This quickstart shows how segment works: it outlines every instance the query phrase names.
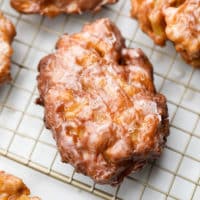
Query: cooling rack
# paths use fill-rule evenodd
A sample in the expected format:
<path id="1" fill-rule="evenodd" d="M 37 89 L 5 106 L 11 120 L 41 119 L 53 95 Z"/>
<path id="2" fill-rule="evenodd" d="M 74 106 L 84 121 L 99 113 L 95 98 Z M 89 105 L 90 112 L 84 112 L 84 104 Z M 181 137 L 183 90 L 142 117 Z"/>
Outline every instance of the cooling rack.
<path id="1" fill-rule="evenodd" d="M 0 155 L 4 156 L 55 178 L 66 183 L 82 189 L 108 200 L 120 199 L 129 200 L 160 200 L 164 199 L 171 200 L 176 199 L 191 200 L 200 200 L 200 88 L 199 84 L 200 78 L 200 71 L 187 66 L 176 53 L 172 44 L 168 42 L 165 48 L 156 47 L 149 38 L 141 32 L 136 21 L 129 18 L 130 2 L 121 0 L 117 4 L 105 7 L 102 11 L 95 15 L 70 16 L 64 15 L 51 19 L 37 15 L 22 15 L 13 10 L 9 5 L 9 0 L 0 0 L 0 9 L 11 19 L 15 25 L 18 33 L 13 44 L 14 52 L 12 60 L 12 75 L 13 79 L 12 83 L 2 86 L 0 92 Z M 71 166 L 66 164 L 62 164 L 53 139 L 51 133 L 45 129 L 43 121 L 43 109 L 34 103 L 38 95 L 36 84 L 37 66 L 40 59 L 45 55 L 53 51 L 55 43 L 59 36 L 66 32 L 69 33 L 78 32 L 84 23 L 101 17 L 108 17 L 117 24 L 126 40 L 127 46 L 132 47 L 140 47 L 147 54 L 154 66 L 154 73 L 155 83 L 158 90 L 167 96 L 171 127 L 171 132 L 165 149 L 160 159 L 156 162 L 145 167 L 141 172 L 129 175 L 120 186 L 114 188 L 109 186 L 104 186 L 96 184 L 89 178 L 75 172 Z"/>

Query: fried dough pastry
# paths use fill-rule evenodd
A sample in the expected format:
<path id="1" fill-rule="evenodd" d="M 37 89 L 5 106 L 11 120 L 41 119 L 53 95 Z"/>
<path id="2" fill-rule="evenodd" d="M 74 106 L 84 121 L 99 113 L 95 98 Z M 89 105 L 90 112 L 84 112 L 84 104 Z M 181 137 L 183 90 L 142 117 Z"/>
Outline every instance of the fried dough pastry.
<path id="1" fill-rule="evenodd" d="M 185 61 L 195 67 L 200 67 L 200 19 L 200 0 L 138 0 L 132 0 L 132 9 L 131 13 L 134 18 L 138 19 L 141 29 L 146 33 L 153 39 L 156 44 L 163 46 L 168 39 L 172 41 L 175 45 L 176 49 L 181 55 Z"/>
<path id="2" fill-rule="evenodd" d="M 77 1 L 71 0 L 11 0 L 11 4 L 14 8 L 20 12 L 28 14 L 31 13 L 39 13 L 43 15 L 52 16 L 50 17 L 55 16 L 61 13 L 65 13 L 69 14 L 72 13 L 76 13 L 80 14 L 83 12 L 88 11 L 92 11 L 94 12 L 100 10 L 102 6 L 108 4 L 114 3 L 118 0 L 75 0 Z"/>
<path id="3" fill-rule="evenodd" d="M 35 197 L 29 197 L 30 193 L 30 191 L 23 182 L 22 180 L 16 177 L 5 173 L 6 172 L 0 171 L 0 200 L 40 200 L 39 198 Z"/>
<path id="4" fill-rule="evenodd" d="M 164 12 L 167 26 L 166 27 L 166 32 L 168 39 L 169 39 L 174 42 L 176 49 L 186 61 L 188 63 L 195 67 L 200 67 L 200 0 L 188 0 L 183 3 L 183 4 L 176 8 L 177 7 L 171 7 L 167 8 Z"/>
<path id="5" fill-rule="evenodd" d="M 165 28 L 165 22 L 162 10 L 168 0 L 159 1 L 149 0 L 150 1 L 144 0 L 132 0 L 132 6 L 131 15 L 139 21 L 141 29 L 146 33 L 153 39 L 156 44 L 160 45 L 164 45 L 167 38 L 166 39 Z M 156 3 L 159 2 L 159 4 Z"/>
<path id="6" fill-rule="evenodd" d="M 0 12 L 0 84 L 7 82 L 11 80 L 10 69 L 10 58 L 12 54 L 12 49 L 10 45 L 16 33 L 15 34 L 15 29 L 12 23 Z"/>
<path id="7" fill-rule="evenodd" d="M 143 167 L 146 163 L 159 157 L 165 144 L 169 129 L 166 101 L 164 96 L 156 92 L 153 82 L 153 77 L 152 66 L 143 52 L 139 49 L 129 49 L 125 47 L 125 42 L 116 26 L 108 19 L 101 19 L 90 24 L 85 25 L 82 31 L 76 34 L 62 36 L 57 43 L 57 51 L 43 58 L 39 64 L 38 86 L 40 97 L 37 102 L 45 106 L 45 121 L 46 127 L 52 130 L 63 162 L 69 163 L 73 165 L 77 171 L 89 176 L 97 183 L 115 185 L 121 182 L 125 176 L 132 172 L 137 171 Z"/>
<path id="8" fill-rule="evenodd" d="M 132 2 L 132 8 L 131 12 L 132 16 L 138 20 L 140 24 L 141 29 L 146 33 L 153 39 L 156 44 L 160 45 L 164 45 L 167 39 L 167 36 L 165 31 L 166 25 L 164 11 L 167 8 L 171 6 L 177 6 L 181 4 L 185 0 L 131 0 Z"/>

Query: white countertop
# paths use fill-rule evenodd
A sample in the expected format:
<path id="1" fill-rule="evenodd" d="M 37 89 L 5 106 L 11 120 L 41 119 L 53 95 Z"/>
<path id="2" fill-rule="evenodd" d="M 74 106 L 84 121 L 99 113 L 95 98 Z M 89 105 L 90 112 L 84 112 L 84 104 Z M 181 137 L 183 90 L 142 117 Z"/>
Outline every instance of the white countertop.
<path id="1" fill-rule="evenodd" d="M 77 200 L 99 200 L 101 199 L 91 194 L 78 189 L 69 185 L 56 180 L 48 176 L 35 171 L 29 168 L 19 164 L 15 162 L 1 156 L 0 159 L 0 169 L 19 177 L 23 179 L 25 183 L 30 189 L 32 193 L 32 195 L 38 196 L 42 198 L 42 200 L 58 200 L 58 196 L 60 200 L 65 200 L 63 199 L 72 200 L 70 199 Z"/>

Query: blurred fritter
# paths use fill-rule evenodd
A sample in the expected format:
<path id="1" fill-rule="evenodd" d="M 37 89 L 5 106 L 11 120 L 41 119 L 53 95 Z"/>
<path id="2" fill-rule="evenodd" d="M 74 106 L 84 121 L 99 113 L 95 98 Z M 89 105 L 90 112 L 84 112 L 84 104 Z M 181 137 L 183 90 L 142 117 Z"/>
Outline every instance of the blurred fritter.
<path id="1" fill-rule="evenodd" d="M 126 49 L 124 40 L 116 26 L 107 19 L 101 19 L 93 23 L 85 25 L 81 32 L 73 35 L 65 35 L 61 37 L 57 44 L 57 51 L 42 59 L 39 65 L 38 86 L 40 97 L 37 102 L 45 106 L 45 118 L 46 127 L 52 130 L 60 152 L 63 162 L 69 163 L 73 165 L 77 171 L 89 176 L 96 182 L 103 184 L 108 184 L 115 185 L 121 182 L 125 176 L 133 171 L 137 171 L 143 167 L 146 163 L 159 157 L 165 144 L 169 129 L 166 100 L 164 96 L 156 92 L 153 82 L 153 72 L 152 67 L 144 53 L 139 49 Z"/>
<path id="2" fill-rule="evenodd" d="M 10 69 L 10 58 L 12 54 L 12 52 L 11 43 L 16 33 L 15 34 L 15 29 L 12 23 L 0 12 L 0 84 L 7 82 L 11 80 Z"/>
<path id="3" fill-rule="evenodd" d="M 83 12 L 90 11 L 95 12 L 101 9 L 101 7 L 107 4 L 111 4 L 116 2 L 118 0 L 75 0 L 77 1 L 71 0 L 11 0 L 11 4 L 14 8 L 20 12 L 28 14 L 31 13 L 39 13 L 43 15 L 52 16 L 50 17 L 55 16 L 61 13 L 65 13 L 69 14 L 72 13 L 76 13 L 80 14 Z"/>
<path id="4" fill-rule="evenodd" d="M 141 29 L 146 33 L 153 39 L 155 43 L 162 46 L 165 45 L 166 40 L 168 39 L 174 42 L 176 49 L 182 56 L 185 61 L 195 67 L 200 67 L 200 4 L 200 0 L 138 0 L 132 0 L 132 9 L 131 13 L 134 18 L 138 19 Z"/>
<path id="5" fill-rule="evenodd" d="M 0 200 L 40 200 L 39 198 L 35 197 L 29 197 L 30 193 L 30 191 L 23 182 L 22 180 L 12 175 L 6 173 L 2 171 L 0 171 Z"/>
<path id="6" fill-rule="evenodd" d="M 167 8 L 164 12 L 167 26 L 166 27 L 166 32 L 168 39 L 169 39 L 174 42 L 176 49 L 186 61 L 188 63 L 195 67 L 200 67 L 200 0 L 188 0 L 178 7 L 171 7 Z"/>
<path id="7" fill-rule="evenodd" d="M 165 22 L 163 14 L 163 8 L 168 0 L 157 0 L 159 1 L 151 0 L 132 0 L 132 8 L 131 12 L 132 16 L 138 20 L 140 24 L 141 29 L 146 33 L 153 39 L 156 44 L 160 45 L 164 45 L 167 38 L 166 39 L 165 28 Z"/>

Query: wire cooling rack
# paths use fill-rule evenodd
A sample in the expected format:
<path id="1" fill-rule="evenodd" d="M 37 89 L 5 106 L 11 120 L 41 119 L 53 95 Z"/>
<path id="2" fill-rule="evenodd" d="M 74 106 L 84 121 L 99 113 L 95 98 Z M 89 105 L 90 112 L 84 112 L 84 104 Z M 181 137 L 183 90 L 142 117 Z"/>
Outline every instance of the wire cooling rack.
<path id="1" fill-rule="evenodd" d="M 0 9 L 11 19 L 15 25 L 18 33 L 13 44 L 14 52 L 12 60 L 12 75 L 13 79 L 12 83 L 1 87 L 0 94 L 0 154 L 41 172 L 67 183 L 78 187 L 105 199 L 144 200 L 180 199 L 187 200 L 191 199 L 196 200 L 200 200 L 200 88 L 199 84 L 200 78 L 200 71 L 187 66 L 179 57 L 176 53 L 172 44 L 168 42 L 166 47 L 162 48 L 155 46 L 149 38 L 141 32 L 136 21 L 129 18 L 130 2 L 121 0 L 117 4 L 106 7 L 96 15 L 70 16 L 64 15 L 51 19 L 37 15 L 22 15 L 13 10 L 9 5 L 9 0 L 0 0 Z M 157 89 L 167 96 L 171 125 L 171 133 L 168 139 L 167 145 L 160 159 L 156 162 L 147 166 L 141 172 L 131 175 L 126 178 L 121 186 L 114 188 L 107 186 L 103 186 L 96 184 L 89 178 L 75 172 L 71 166 L 66 164 L 62 164 L 50 132 L 44 128 L 43 117 L 43 108 L 34 104 L 35 100 L 38 95 L 36 87 L 37 64 L 42 57 L 53 50 L 55 43 L 59 36 L 65 32 L 69 33 L 78 32 L 84 23 L 101 17 L 109 17 L 117 24 L 126 40 L 128 47 L 139 47 L 143 49 L 150 59 L 154 66 L 154 72 L 155 82 Z"/>

